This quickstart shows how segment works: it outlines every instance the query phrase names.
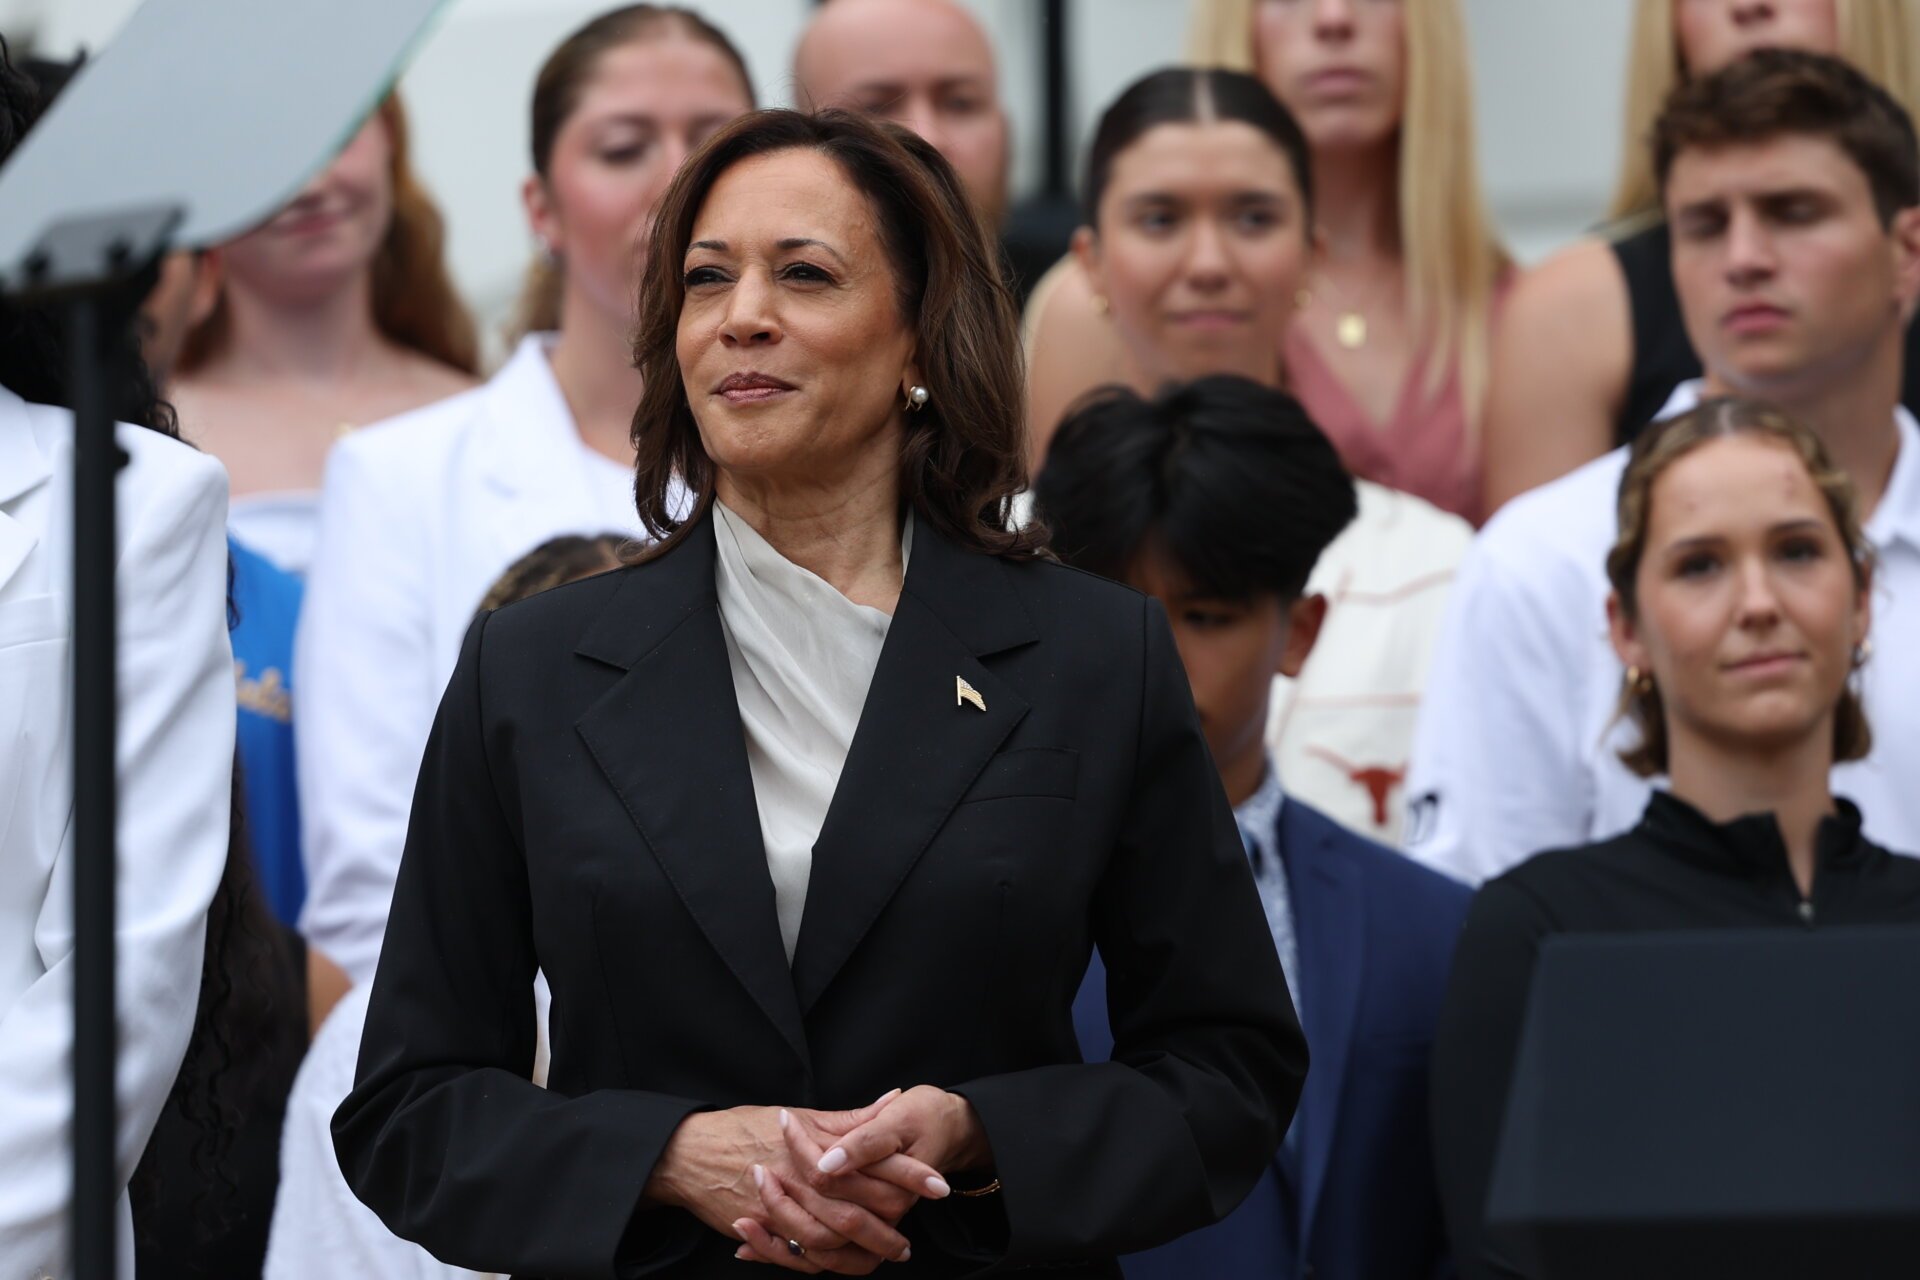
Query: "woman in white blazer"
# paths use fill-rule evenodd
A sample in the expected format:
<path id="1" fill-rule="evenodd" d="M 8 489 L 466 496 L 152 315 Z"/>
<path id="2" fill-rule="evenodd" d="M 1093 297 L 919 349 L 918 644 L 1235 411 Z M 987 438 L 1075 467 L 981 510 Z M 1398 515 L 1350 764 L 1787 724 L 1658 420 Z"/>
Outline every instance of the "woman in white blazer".
<path id="1" fill-rule="evenodd" d="M 530 285 L 528 316 L 541 331 L 527 336 L 495 378 L 475 390 L 353 434 L 334 446 L 323 486 L 319 539 L 296 644 L 295 717 L 304 848 L 310 880 L 302 931 L 360 982 L 372 977 L 407 826 L 412 789 L 433 715 L 471 616 L 497 574 L 525 551 L 557 533 L 641 530 L 633 500 L 630 422 L 640 389 L 627 345 L 632 319 L 633 249 L 680 161 L 716 128 L 753 105 L 744 61 L 724 35 L 689 11 L 639 4 L 601 15 L 562 42 L 539 73 L 532 104 L 533 175 L 522 194 L 549 264 Z"/>
<path id="2" fill-rule="evenodd" d="M 119 878 L 117 887 L 118 1081 L 117 1179 L 124 1189 L 165 1102 L 186 1049 L 196 1013 L 207 910 L 226 860 L 235 727 L 235 691 L 226 625 L 226 479 L 219 463 L 154 430 L 122 425 L 116 435 L 129 460 L 117 480 Z M 71 1180 L 73 979 L 72 570 L 72 415 L 0 389 L 0 1276 L 21 1280 L 69 1274 L 68 1210 Z M 119 1276 L 132 1277 L 131 1221 L 124 1193 L 120 1205 Z"/>

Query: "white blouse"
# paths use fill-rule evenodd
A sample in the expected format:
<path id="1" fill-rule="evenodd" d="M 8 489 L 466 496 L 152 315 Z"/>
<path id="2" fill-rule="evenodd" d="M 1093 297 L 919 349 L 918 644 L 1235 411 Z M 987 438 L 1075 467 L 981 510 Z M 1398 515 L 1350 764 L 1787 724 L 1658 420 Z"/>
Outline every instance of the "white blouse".
<path id="1" fill-rule="evenodd" d="M 850 601 L 825 580 L 784 558 L 741 517 L 716 501 L 714 507 L 718 601 L 784 949 L 791 962 L 799 934 L 815 843 L 832 801 L 891 622 L 888 613 Z M 911 549 L 912 517 L 908 514 L 901 533 L 903 570 Z"/>

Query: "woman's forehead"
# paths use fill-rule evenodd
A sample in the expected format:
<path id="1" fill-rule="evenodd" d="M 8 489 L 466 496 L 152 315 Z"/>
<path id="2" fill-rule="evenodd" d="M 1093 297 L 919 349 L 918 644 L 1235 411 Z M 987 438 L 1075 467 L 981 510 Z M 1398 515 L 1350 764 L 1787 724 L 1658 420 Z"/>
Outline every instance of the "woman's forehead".
<path id="1" fill-rule="evenodd" d="M 693 221 L 692 242 L 724 242 L 734 251 L 786 240 L 804 239 L 819 240 L 847 254 L 876 243 L 871 204 L 834 159 L 814 149 L 798 148 L 742 159 L 716 178 Z"/>

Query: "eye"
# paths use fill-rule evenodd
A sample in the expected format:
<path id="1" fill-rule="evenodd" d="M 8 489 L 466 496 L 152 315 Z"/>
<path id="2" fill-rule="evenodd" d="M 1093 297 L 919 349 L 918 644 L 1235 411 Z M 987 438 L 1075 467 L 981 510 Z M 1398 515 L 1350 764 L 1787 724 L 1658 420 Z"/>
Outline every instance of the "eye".
<path id="1" fill-rule="evenodd" d="M 1213 630 L 1228 627 L 1235 621 L 1235 614 L 1225 609 L 1201 606 L 1187 606 L 1181 613 L 1182 620 L 1188 626 L 1197 630 Z"/>
<path id="2" fill-rule="evenodd" d="M 1147 209 L 1136 215 L 1134 222 L 1136 228 L 1149 235 L 1159 235 L 1170 231 L 1177 225 L 1178 219 L 1172 211 L 1165 209 Z"/>
<path id="3" fill-rule="evenodd" d="M 832 283 L 832 277 L 824 270 L 809 263 L 801 262 L 791 264 L 782 270 L 780 278 L 801 283 Z"/>
<path id="4" fill-rule="evenodd" d="M 693 289 L 704 285 L 722 283 L 725 279 L 724 273 L 718 268 L 711 266 L 697 266 L 687 270 L 683 277 L 683 286 L 688 289 Z"/>
<path id="5" fill-rule="evenodd" d="M 1273 229 L 1281 225 L 1282 219 L 1277 210 L 1270 208 L 1256 207 L 1242 210 L 1235 216 L 1235 226 L 1244 233 L 1257 234 Z"/>
<path id="6" fill-rule="evenodd" d="M 1700 579 L 1712 575 L 1720 566 L 1719 557 L 1709 552 L 1697 551 L 1684 555 L 1675 566 L 1675 576 L 1684 579 Z"/>
<path id="7" fill-rule="evenodd" d="M 602 149 L 598 153 L 598 157 L 603 163 L 620 166 L 636 163 L 643 159 L 651 149 L 648 143 L 636 142 Z"/>
<path id="8" fill-rule="evenodd" d="M 1802 564 L 1817 561 L 1824 555 L 1824 549 L 1818 541 L 1810 537 L 1798 537 L 1785 540 L 1780 544 L 1777 553 L 1780 559 L 1790 563 Z"/>
<path id="9" fill-rule="evenodd" d="M 1724 230 L 1726 220 L 1722 215 L 1699 213 L 1683 215 L 1676 227 L 1682 239 L 1695 242 L 1708 240 L 1718 235 Z"/>
<path id="10" fill-rule="evenodd" d="M 944 113 L 956 116 L 969 117 L 982 113 L 986 108 L 985 99 L 971 95 L 950 95 L 942 100 L 940 106 Z"/>

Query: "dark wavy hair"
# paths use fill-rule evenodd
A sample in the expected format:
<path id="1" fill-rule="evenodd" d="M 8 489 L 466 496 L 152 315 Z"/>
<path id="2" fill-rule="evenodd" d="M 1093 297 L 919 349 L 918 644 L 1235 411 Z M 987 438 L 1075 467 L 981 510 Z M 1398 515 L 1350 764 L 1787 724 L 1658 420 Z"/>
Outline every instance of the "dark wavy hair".
<path id="1" fill-rule="evenodd" d="M 714 495 L 715 466 L 704 450 L 678 365 L 676 335 L 685 293 L 682 272 L 696 217 L 719 176 L 746 159 L 796 149 L 815 150 L 831 158 L 870 204 L 893 275 L 900 318 L 916 334 L 919 365 L 932 398 L 923 410 L 907 415 L 900 464 L 902 494 L 918 517 L 964 548 L 1001 557 L 1041 555 L 1039 531 L 1013 527 L 1011 501 L 1026 486 L 1025 401 L 1017 315 L 996 248 L 958 175 L 936 149 L 908 130 L 836 108 L 815 114 L 772 109 L 743 116 L 720 131 L 686 162 L 663 199 L 653 228 L 632 351 L 645 385 L 631 433 L 637 452 L 635 491 L 640 518 L 660 543 L 639 554 L 644 559 L 663 553 L 708 510 Z M 681 481 L 697 500 L 692 516 L 677 518 L 674 499 Z"/>
<path id="2" fill-rule="evenodd" d="M 8 297 L 0 298 L 0 383 L 28 402 L 73 408 L 69 350 L 60 315 L 48 307 Z M 178 424 L 172 407 L 160 398 L 141 354 L 135 329 L 130 325 L 112 339 L 106 357 L 110 407 L 116 420 L 142 426 L 178 438 Z M 46 87 L 13 63 L 5 38 L 0 38 L 0 163 L 10 156 L 76 68 L 53 63 L 37 64 L 45 69 Z M 157 280 L 157 263 L 126 287 L 123 296 L 110 302 L 108 310 L 133 313 Z"/>

